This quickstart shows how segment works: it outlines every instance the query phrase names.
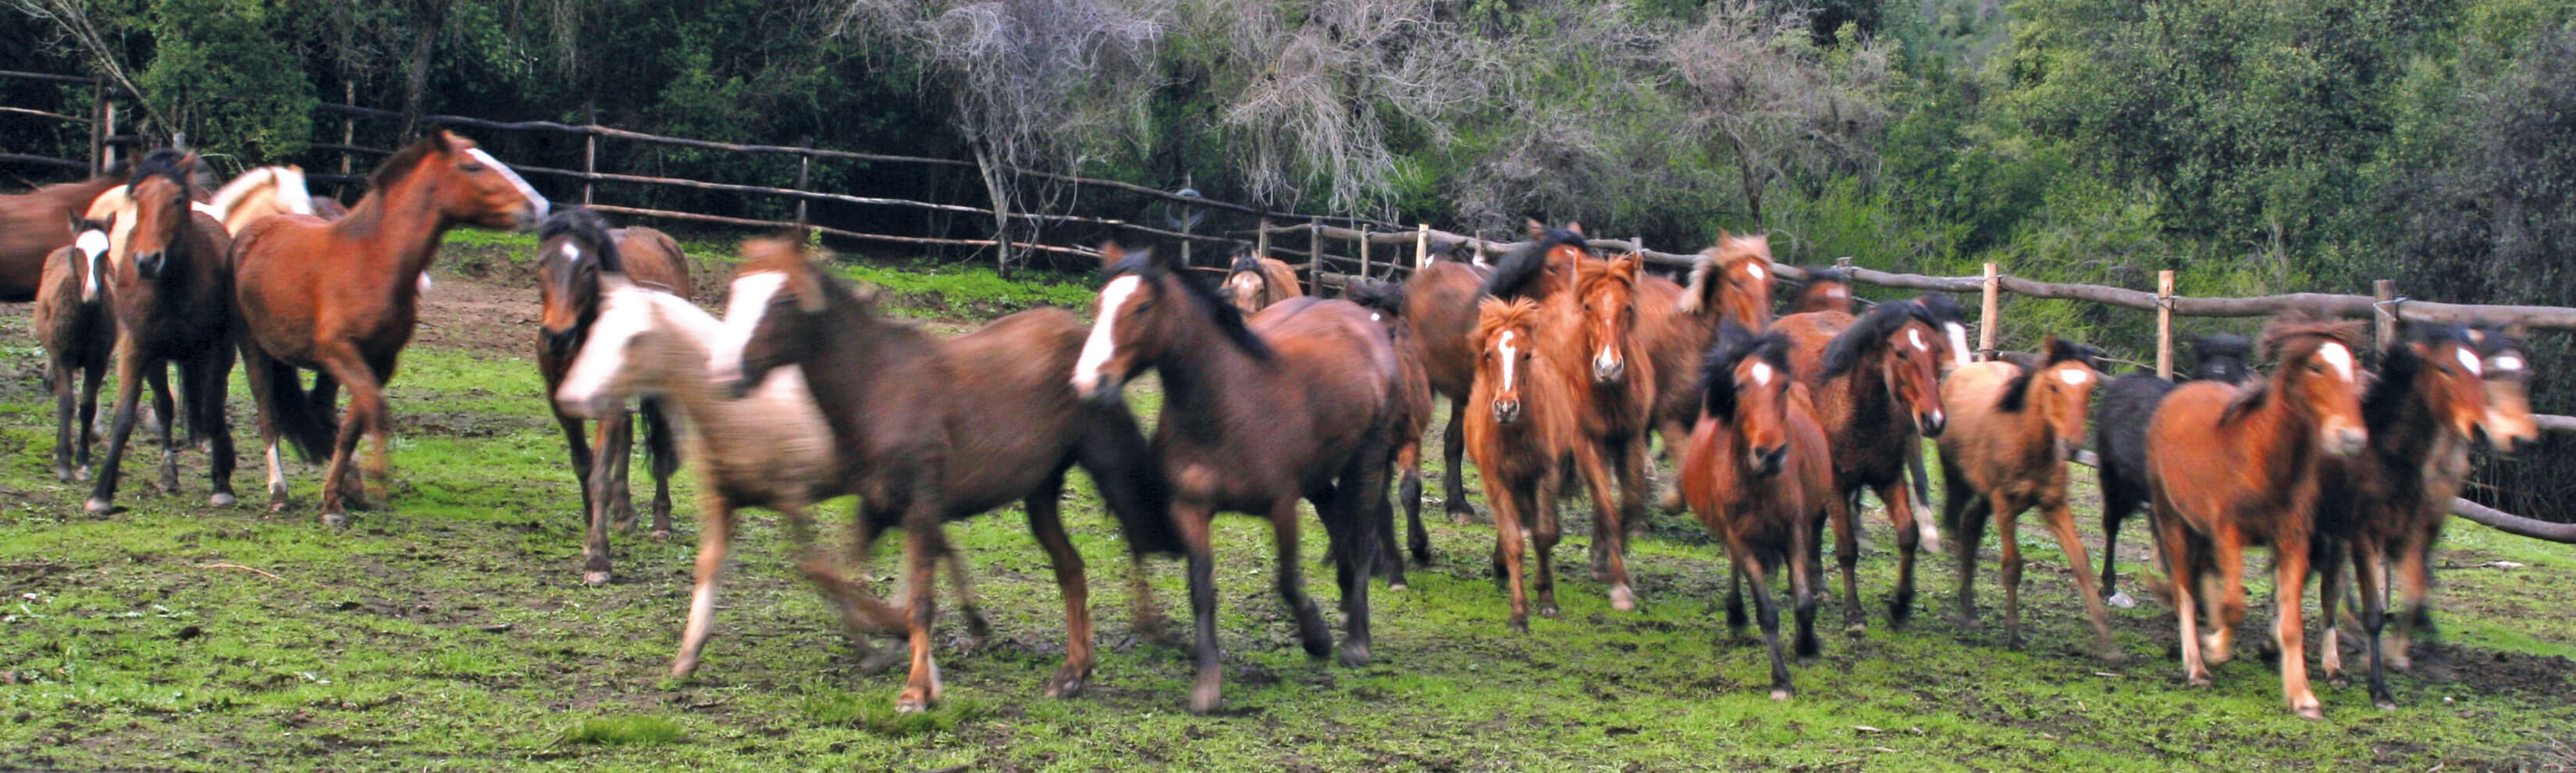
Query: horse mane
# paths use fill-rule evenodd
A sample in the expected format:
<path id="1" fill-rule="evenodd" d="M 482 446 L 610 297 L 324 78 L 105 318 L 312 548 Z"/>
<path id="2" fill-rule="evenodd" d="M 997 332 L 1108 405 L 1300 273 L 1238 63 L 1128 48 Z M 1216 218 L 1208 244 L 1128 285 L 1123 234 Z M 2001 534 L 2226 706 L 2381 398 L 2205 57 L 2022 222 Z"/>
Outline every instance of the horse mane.
<path id="1" fill-rule="evenodd" d="M 1938 322 L 1919 300 L 1903 300 L 1878 304 L 1858 319 L 1853 325 L 1831 339 L 1825 350 L 1821 376 L 1828 379 L 1838 377 L 1857 367 L 1862 356 L 1875 347 L 1883 346 L 1885 340 L 1908 321 L 1921 320 L 1938 328 Z"/>
<path id="2" fill-rule="evenodd" d="M 241 203 L 241 199 L 260 186 L 263 182 L 275 177 L 278 167 L 258 167 L 247 172 L 222 186 L 214 195 L 209 204 L 217 210 L 228 213 Z"/>
<path id="3" fill-rule="evenodd" d="M 622 259 L 617 249 L 616 242 L 604 218 L 596 211 L 588 207 L 574 207 L 551 214 L 538 228 L 540 242 L 548 241 L 560 236 L 571 239 L 596 255 L 599 268 L 604 271 L 623 273 Z M 802 257 L 800 253 L 797 258 L 801 263 Z"/>
<path id="4" fill-rule="evenodd" d="M 1838 267 L 1823 266 L 1819 267 L 1807 267 L 1800 269 L 1806 277 L 1806 284 L 1810 286 L 1821 283 L 1830 283 L 1851 286 L 1854 281 L 1852 272 Z"/>
<path id="5" fill-rule="evenodd" d="M 1937 293 L 1928 293 L 1911 300 L 1922 309 L 1923 315 L 1918 317 L 1937 329 L 1946 324 L 1965 324 L 1966 315 L 1963 307 L 1949 294 Z"/>
<path id="6" fill-rule="evenodd" d="M 1571 246 L 1579 250 L 1588 250 L 1588 242 L 1582 234 L 1566 228 L 1543 228 L 1538 235 L 1496 262 L 1480 291 L 1483 296 L 1510 298 L 1526 297 L 1530 289 L 1547 270 L 1549 253 L 1557 246 Z"/>
<path id="7" fill-rule="evenodd" d="M 1758 356 L 1787 378 L 1789 342 L 1785 334 L 1777 330 L 1768 330 L 1758 334 L 1747 330 L 1730 319 L 1721 319 L 1717 336 L 1703 358 L 1699 380 L 1704 413 L 1713 418 L 1731 419 L 1736 403 L 1733 370 L 1746 356 Z"/>
<path id="8" fill-rule="evenodd" d="M 1593 287 L 1600 283 L 1615 283 L 1627 286 L 1632 292 L 1643 264 L 1640 257 L 1631 255 L 1597 264 L 1584 264 L 1578 266 L 1575 288 L 1578 295 L 1588 292 Z"/>
<path id="9" fill-rule="evenodd" d="M 1345 288 L 1346 299 L 1371 310 L 1388 316 L 1401 317 L 1406 299 L 1406 288 L 1404 284 L 1370 278 L 1360 278 Z"/>
<path id="10" fill-rule="evenodd" d="M 1996 406 L 2000 412 L 2017 413 L 2025 408 L 2035 375 L 2053 365 L 2067 361 L 2081 361 L 2093 368 L 2093 353 L 2099 353 L 2095 348 L 2072 343 L 2052 336 L 2048 341 L 2044 359 L 2034 367 L 2026 368 L 2005 383 Z"/>
<path id="11" fill-rule="evenodd" d="M 368 184 L 371 190 L 385 190 L 397 184 L 416 168 L 419 161 L 434 152 L 445 152 L 440 134 L 434 132 L 425 136 L 392 155 L 370 174 Z"/>
<path id="12" fill-rule="evenodd" d="M 1105 277 L 1112 279 L 1125 275 L 1134 275 L 1153 283 L 1167 276 L 1173 279 L 1200 310 L 1208 315 L 1227 339 L 1256 359 L 1270 360 L 1272 351 L 1268 344 L 1246 326 L 1243 312 L 1227 300 L 1219 289 L 1178 263 L 1176 258 L 1155 256 L 1149 248 L 1127 253 L 1104 269 Z"/>
<path id="13" fill-rule="evenodd" d="M 1524 298 L 1487 298 L 1479 301 L 1475 340 L 1481 350 L 1482 343 L 1503 327 L 1517 325 L 1535 327 L 1531 319 L 1539 310 L 1538 302 Z"/>
<path id="14" fill-rule="evenodd" d="M 193 200 L 197 191 L 195 181 L 191 178 L 189 165 L 185 162 L 191 161 L 191 155 L 174 149 L 164 148 L 153 151 L 133 167 L 128 175 L 126 184 L 129 190 L 152 176 L 160 176 L 172 181 L 180 187 L 184 199 Z"/>
<path id="15" fill-rule="evenodd" d="M 1234 273 L 1250 272 L 1259 273 L 1263 271 L 1259 256 L 1248 253 L 1235 258 L 1230 265 L 1229 274 Z"/>
<path id="16" fill-rule="evenodd" d="M 1721 286 L 1709 280 L 1734 262 L 1750 259 L 1758 259 L 1768 263 L 1767 237 L 1747 237 L 1721 236 L 1720 243 L 1704 250 L 1695 258 L 1686 283 L 1685 291 L 1675 306 L 1675 311 L 1686 314 L 1696 314 L 1703 310 L 1718 308 L 1714 296 Z"/>

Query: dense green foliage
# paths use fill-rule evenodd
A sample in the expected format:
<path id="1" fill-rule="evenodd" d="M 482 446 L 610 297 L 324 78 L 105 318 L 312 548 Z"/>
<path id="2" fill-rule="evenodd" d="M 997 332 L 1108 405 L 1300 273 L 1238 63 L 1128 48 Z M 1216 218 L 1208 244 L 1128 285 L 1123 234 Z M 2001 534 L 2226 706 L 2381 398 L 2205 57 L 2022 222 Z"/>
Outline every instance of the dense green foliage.
<path id="1" fill-rule="evenodd" d="M 147 92 L 151 124 L 247 162 L 288 157 L 328 170 L 337 155 L 298 152 L 310 141 L 338 142 L 339 119 L 312 115 L 315 98 L 505 119 L 587 120 L 693 137 L 992 159 L 1306 211 L 1348 213 L 1498 235 L 1527 215 L 1574 220 L 1673 251 L 1708 242 L 1721 229 L 1771 231 L 1783 260 L 1817 263 L 1847 254 L 1868 265 L 1961 275 L 1990 260 L 2019 275 L 2148 288 L 2157 270 L 2178 269 L 2185 293 L 2364 292 L 2370 279 L 2397 278 L 2404 295 L 2452 301 L 2563 304 L 2570 276 L 2559 264 L 2576 235 L 2576 6 L 2559 0 L 2162 0 L 1846 0 L 1808 5 L 1727 0 L 1190 0 L 608 2 L 604 0 L 8 0 L 21 11 L 56 9 L 46 23 L 2 32 L 1 68 L 68 72 L 114 64 Z M 984 206 L 989 195 L 974 170 L 827 162 L 813 166 L 814 187 Z M 616 171 L 759 184 L 794 180 L 794 161 L 607 142 L 601 164 Z M 2039 302 L 2017 304 L 2004 335 L 2013 346 L 2065 331 L 2144 361 L 2145 315 Z M 816 204 L 817 219 L 905 232 L 984 238 L 990 220 L 941 212 Z M 1020 178 L 1007 191 L 1018 205 L 1162 223 L 1159 204 Z M 722 214 L 780 217 L 793 205 L 731 194 L 610 188 L 611 201 Z M 529 135 L 489 138 L 505 156 L 535 166 L 578 167 L 578 140 Z M 2576 475 L 2526 475 L 2510 481 L 2516 510 L 2554 511 Z M 34 121 L 0 124 L 0 146 L 65 149 L 83 139 Z M 8 103 L 79 110 L 83 89 L 0 82 Z M 1039 224 L 1050 242 L 1100 238 L 1088 225 Z M 359 144 L 391 144 L 398 122 L 359 122 Z M 94 37 L 70 36 L 62 8 L 85 9 Z M 2541 340 L 2544 373 L 2570 363 L 2555 338 Z M 2576 401 L 2543 387 L 2541 408 L 2576 413 Z"/>

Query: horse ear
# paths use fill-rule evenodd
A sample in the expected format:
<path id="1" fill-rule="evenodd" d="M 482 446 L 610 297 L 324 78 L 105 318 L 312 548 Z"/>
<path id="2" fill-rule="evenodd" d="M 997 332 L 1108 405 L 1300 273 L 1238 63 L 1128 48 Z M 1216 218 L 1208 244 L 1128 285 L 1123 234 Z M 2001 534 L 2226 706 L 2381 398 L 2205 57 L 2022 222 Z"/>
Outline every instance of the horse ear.
<path id="1" fill-rule="evenodd" d="M 811 262 L 801 262 L 798 266 L 786 272 L 788 289 L 793 293 L 801 310 L 810 313 L 820 313 L 828 308 L 821 280 Z"/>
<path id="2" fill-rule="evenodd" d="M 1526 222 L 1526 233 L 1532 239 L 1539 239 L 1544 238 L 1545 232 L 1545 227 L 1537 218 L 1529 218 Z"/>
<path id="3" fill-rule="evenodd" d="M 1099 249 L 1102 262 L 1102 268 L 1106 270 L 1125 258 L 1125 252 L 1120 245 L 1113 241 L 1103 243 Z"/>
<path id="4" fill-rule="evenodd" d="M 449 154 L 460 152 L 472 144 L 468 141 L 449 130 L 441 129 L 435 135 L 439 143 L 439 148 L 442 153 Z"/>
<path id="5" fill-rule="evenodd" d="M 1578 236 L 1588 236 L 1579 221 L 1569 221 L 1564 229 Z"/>
<path id="6" fill-rule="evenodd" d="M 198 168 L 201 160 L 197 152 L 189 150 L 175 165 L 184 173 L 192 172 Z"/>

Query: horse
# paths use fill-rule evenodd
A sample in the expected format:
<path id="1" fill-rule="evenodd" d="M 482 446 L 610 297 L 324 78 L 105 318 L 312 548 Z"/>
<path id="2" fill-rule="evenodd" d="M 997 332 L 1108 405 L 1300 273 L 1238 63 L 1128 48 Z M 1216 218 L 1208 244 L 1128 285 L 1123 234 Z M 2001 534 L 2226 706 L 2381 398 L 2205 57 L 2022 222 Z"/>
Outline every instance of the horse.
<path id="1" fill-rule="evenodd" d="M 1665 453 L 1675 462 L 1697 421 L 1702 401 L 1699 387 L 1700 361 L 1712 342 L 1720 320 L 1729 320 L 1749 331 L 1760 331 L 1770 326 L 1772 275 L 1767 235 L 1737 236 L 1722 233 L 1718 243 L 1695 258 L 1687 286 L 1653 275 L 1641 276 L 1637 283 L 1638 328 L 1657 376 L 1655 420 Z M 1660 505 L 1663 510 L 1679 512 L 1686 508 L 1677 484 L 1667 490 Z"/>
<path id="2" fill-rule="evenodd" d="M 1819 652 L 1814 625 L 1822 527 L 1847 505 L 1835 488 L 1826 439 L 1807 386 L 1789 376 L 1788 339 L 1777 331 L 1756 335 L 1725 320 L 1703 362 L 1703 412 L 1680 455 L 1680 488 L 1699 521 L 1724 547 L 1732 562 L 1727 608 L 1728 627 L 1740 635 L 1745 625 L 1740 589 L 1745 580 L 1752 585 L 1757 617 L 1772 661 L 1772 698 L 1784 701 L 1794 692 L 1779 639 L 1779 616 L 1768 584 L 1772 569 L 1785 569 L 1797 620 L 1796 652 L 1810 658 Z"/>
<path id="3" fill-rule="evenodd" d="M 106 291 L 116 316 L 119 390 L 105 457 L 83 509 L 94 514 L 112 513 L 124 449 L 136 422 L 140 393 L 147 380 L 161 397 L 155 403 L 164 449 L 157 482 L 162 493 L 177 493 L 178 481 L 167 365 L 179 366 L 179 400 L 195 433 L 210 438 L 210 506 L 225 507 L 236 501 L 229 478 L 236 460 L 223 407 L 234 359 L 229 344 L 237 321 L 231 302 L 231 265 L 227 258 L 228 239 L 219 221 L 192 207 L 197 156 L 166 150 L 153 152 L 135 166 L 127 185 L 133 225 L 125 247 L 130 257 L 114 266 L 113 281 Z"/>
<path id="4" fill-rule="evenodd" d="M 228 234 L 238 234 L 252 222 L 268 215 L 290 213 L 319 217 L 314 202 L 320 198 L 309 193 L 301 168 L 294 166 L 266 166 L 251 169 L 227 183 L 214 194 L 211 202 Z"/>
<path id="5" fill-rule="evenodd" d="M 2102 501 L 2103 563 L 2099 592 L 2112 604 L 2126 608 L 2135 602 L 2116 592 L 2116 547 L 2122 523 L 2148 501 L 2146 427 L 2158 404 L 2176 385 L 2149 372 L 2131 372 L 2109 381 L 2100 390 L 2100 409 L 2094 412 L 2094 444 L 2100 463 L 2097 470 Z M 2240 384 L 2250 373 L 2243 362 L 2251 352 L 2251 342 L 2239 335 L 2215 334 L 2195 337 L 2191 343 L 2194 361 L 2186 380 L 2207 380 L 2230 384 Z"/>
<path id="6" fill-rule="evenodd" d="M 457 226 L 504 229 L 532 227 L 547 214 L 549 203 L 513 171 L 468 140 L 443 130 L 394 153 L 370 178 L 370 190 L 346 216 L 332 222 L 305 215 L 277 215 L 256 220 L 234 241 L 235 299 L 245 327 L 239 342 L 246 378 L 258 405 L 271 512 L 283 512 L 288 502 L 279 442 L 282 434 L 308 462 L 329 458 L 320 506 L 323 524 L 346 528 L 350 501 L 365 503 L 365 482 L 351 460 L 362 433 L 375 441 L 364 474 L 382 485 L 389 474 L 391 415 L 383 393 L 417 324 L 418 279 L 432 262 L 444 233 Z M 337 389 L 350 391 L 349 410 L 332 425 Z M 317 370 L 314 387 L 305 390 L 299 372 Z"/>
<path id="7" fill-rule="evenodd" d="M 70 227 L 78 234 L 74 244 L 48 254 L 33 313 L 33 326 L 45 348 L 55 399 L 56 436 L 51 471 L 62 481 L 88 481 L 91 475 L 91 454 L 98 393 L 116 341 L 116 319 L 95 272 L 104 263 L 96 256 L 109 250 L 108 225 L 76 216 Z M 77 403 L 72 378 L 80 376 Z M 75 420 L 78 428 L 76 445 L 73 429 Z"/>
<path id="8" fill-rule="evenodd" d="M 1222 287 L 1232 303 L 1246 314 L 1252 314 L 1267 306 L 1291 298 L 1305 295 L 1292 266 L 1276 259 L 1248 254 L 1236 258 Z"/>
<path id="9" fill-rule="evenodd" d="M 2444 474 L 2440 461 L 2466 453 L 2487 413 L 2483 359 L 2463 326 L 2425 326 L 2383 350 L 2377 379 L 2366 385 L 2359 405 L 2369 444 L 2363 453 L 2322 463 L 2312 551 L 2317 569 L 2325 633 L 2320 642 L 2322 670 L 2331 682 L 2343 681 L 2337 604 L 2342 600 L 2342 564 L 2348 556 L 2354 571 L 2369 660 L 2368 691 L 2376 705 L 2386 710 L 2396 706 L 2385 680 L 2380 634 L 2386 618 L 2389 560 L 2395 558 L 2404 574 L 2422 570 L 2413 557 L 2426 553 L 2465 477 Z"/>
<path id="10" fill-rule="evenodd" d="M 1472 384 L 1476 354 L 1473 338 L 1478 319 L 1477 304 L 1488 271 L 1462 262 L 1438 261 L 1417 269 L 1405 282 L 1403 318 L 1416 339 L 1420 358 L 1431 392 L 1448 399 L 1451 409 L 1444 434 L 1442 495 L 1451 521 L 1465 524 L 1473 514 L 1465 489 L 1463 421 Z"/>
<path id="11" fill-rule="evenodd" d="M 687 301 L 694 284 L 689 263 L 674 239 L 655 229 L 636 227 L 612 230 L 594 210 L 578 206 L 552 214 L 541 225 L 535 266 L 542 302 L 537 362 L 549 396 L 557 391 L 599 310 L 602 275 L 613 274 L 630 281 L 659 286 Z M 560 402 L 549 399 L 569 452 L 570 462 L 582 491 L 586 527 L 584 581 L 600 585 L 611 579 L 607 533 L 611 527 L 631 532 L 637 517 L 628 490 L 627 475 L 634 424 L 627 411 L 619 411 L 598 422 L 596 443 L 584 440 L 584 418 L 564 411 Z M 639 407 L 654 484 L 652 536 L 662 539 L 671 533 L 669 479 L 680 463 L 665 403 L 657 397 L 645 397 Z"/>
<path id="12" fill-rule="evenodd" d="M 1426 368 L 1423 339 L 1403 313 L 1406 306 L 1406 285 L 1363 277 L 1346 287 L 1346 298 L 1363 306 L 1387 329 L 1399 357 L 1398 414 L 1393 425 L 1393 464 L 1399 478 L 1398 499 L 1404 506 L 1409 535 L 1407 546 L 1414 561 L 1426 566 L 1432 562 L 1428 535 L 1421 519 L 1421 438 L 1432 417 L 1432 390 Z M 1391 518 L 1381 541 L 1381 569 L 1389 574 L 1391 587 L 1402 588 L 1403 555 L 1394 540 Z"/>
<path id="13" fill-rule="evenodd" d="M 1787 302 L 1788 314 L 1829 311 L 1850 314 L 1859 312 L 1851 288 L 1854 278 L 1849 270 L 1831 267 L 1803 268 L 1805 278 L 1795 294 Z"/>
<path id="14" fill-rule="evenodd" d="M 1466 443 L 1485 479 L 1485 491 L 1496 524 L 1495 577 L 1508 593 L 1511 612 L 1507 624 L 1511 630 L 1526 633 L 1530 593 L 1539 597 L 1539 615 L 1557 617 L 1552 552 L 1559 539 L 1557 494 L 1562 475 L 1574 455 L 1593 452 L 1581 436 L 1578 404 L 1584 391 L 1579 374 L 1563 371 L 1555 359 L 1537 356 L 1538 340 L 1546 326 L 1558 323 L 1534 300 L 1489 298 L 1479 302 L 1477 367 L 1470 400 L 1464 407 Z M 1528 530 L 1538 565 L 1528 587 L 1524 588 L 1523 531 Z"/>
<path id="15" fill-rule="evenodd" d="M 1123 383 L 1149 367 L 1159 372 L 1165 395 L 1153 445 L 1172 485 L 1172 518 L 1187 546 L 1197 674 L 1188 707 L 1201 714 L 1216 709 L 1222 693 L 1215 624 L 1216 588 L 1210 526 L 1216 510 L 1266 515 L 1273 529 L 1277 590 L 1297 622 L 1300 641 L 1310 657 L 1323 658 L 1333 647 L 1331 634 L 1303 585 L 1298 558 L 1297 500 L 1311 500 L 1332 544 L 1355 548 L 1334 551 L 1347 629 L 1338 656 L 1342 666 L 1359 667 L 1371 660 L 1368 594 L 1378 520 L 1386 519 L 1386 467 L 1396 409 L 1397 355 L 1385 332 L 1362 307 L 1344 300 L 1296 299 L 1268 307 L 1248 320 L 1178 261 L 1143 251 L 1130 255 L 1112 243 L 1102 248 L 1108 280 L 1100 295 L 1097 320 L 1070 375 L 1073 388 L 1095 402 L 1117 403 Z"/>
<path id="16" fill-rule="evenodd" d="M 1936 521 L 1919 512 L 1903 481 L 1909 460 L 1920 453 L 1920 437 L 1938 437 L 1946 420 L 1937 383 L 1944 354 L 1935 342 L 1955 323 L 1926 299 L 1883 302 L 1856 319 L 1842 312 L 1811 312 L 1782 316 L 1771 325 L 1789 339 L 1791 374 L 1812 391 L 1817 415 L 1831 446 L 1836 490 L 1845 501 L 1843 516 L 1832 521 L 1843 584 L 1846 630 L 1857 635 L 1867 627 L 1856 592 L 1858 496 L 1864 488 L 1876 492 L 1895 527 L 1900 567 L 1898 584 L 1889 603 L 1891 622 L 1902 626 L 1911 616 L 1917 550 L 1939 548 Z"/>
<path id="17" fill-rule="evenodd" d="M 0 301 L 19 302 L 34 300 L 40 287 L 46 257 L 58 249 L 72 245 L 75 235 L 65 223 L 84 215 L 94 200 L 107 190 L 125 185 L 127 175 L 122 168 L 86 180 L 50 185 L 22 194 L 0 195 Z"/>
<path id="18" fill-rule="evenodd" d="M 1997 360 L 1961 365 L 1941 382 L 1942 404 L 1949 413 L 1947 426 L 1937 440 L 1947 495 L 1942 508 L 1942 525 L 1952 531 L 1959 564 L 1958 616 L 1961 621 L 1975 620 L 1975 564 L 1988 517 L 1997 520 L 2002 582 L 2006 597 L 2006 645 L 2015 649 L 2021 646 L 2019 593 L 2022 569 L 2017 516 L 2036 506 L 2075 570 L 2077 584 L 2096 633 L 2096 650 L 2103 659 L 2118 661 L 2122 655 L 2111 639 L 2107 608 L 2094 587 L 2089 556 L 2077 533 L 2068 500 L 2067 459 L 2082 445 L 2087 408 L 2100 376 L 2077 345 L 2051 336 L 2044 345 L 2045 359 L 2034 368 Z"/>
<path id="19" fill-rule="evenodd" d="M 878 533 L 898 525 L 906 530 L 908 597 L 899 625 L 909 639 L 912 667 L 896 708 L 916 712 L 937 701 L 941 689 L 930 651 L 935 563 L 952 555 L 942 525 L 1017 502 L 1024 504 L 1032 533 L 1048 554 L 1065 602 L 1068 633 L 1066 662 L 1045 684 L 1049 697 L 1074 696 L 1089 677 L 1094 657 L 1083 562 L 1062 527 L 1059 505 L 1066 470 L 1078 464 L 1091 476 L 1128 540 L 1141 629 L 1160 627 L 1140 571 L 1145 554 L 1179 552 L 1161 472 L 1153 467 L 1154 453 L 1122 402 L 1086 403 L 1067 380 L 1092 333 L 1062 309 L 1037 309 L 1004 317 L 968 334 L 941 340 L 890 319 L 786 240 L 755 240 L 742 248 L 746 261 L 734 277 L 724 328 L 708 353 L 711 377 L 739 395 L 777 368 L 793 364 L 801 370 L 832 434 L 837 484 L 861 495 L 860 533 L 850 546 L 853 559 L 863 559 Z M 827 565 L 807 564 L 806 571 L 828 587 L 841 582 Z M 878 611 L 880 622 L 895 621 L 892 611 Z"/>
<path id="20" fill-rule="evenodd" d="M 2230 634 L 2243 617 L 2242 550 L 2251 543 L 2272 545 L 2278 606 L 2275 630 L 2284 693 L 2292 711 L 2303 718 L 2322 718 L 2322 710 L 2307 681 L 2300 607 L 2320 489 L 2319 462 L 2361 453 L 2369 440 L 2359 401 L 2360 386 L 2353 352 L 2360 339 L 2357 322 L 2327 322 L 2297 311 L 2275 317 L 2260 338 L 2262 352 L 2278 364 L 2269 379 L 2240 387 L 2205 381 L 2180 385 L 2159 404 L 2147 430 L 2150 491 L 2159 550 L 2169 570 L 2186 683 L 2201 687 L 2210 683 L 2208 666 L 2230 658 Z M 2210 631 L 2199 631 L 2194 614 L 2210 617 Z"/>

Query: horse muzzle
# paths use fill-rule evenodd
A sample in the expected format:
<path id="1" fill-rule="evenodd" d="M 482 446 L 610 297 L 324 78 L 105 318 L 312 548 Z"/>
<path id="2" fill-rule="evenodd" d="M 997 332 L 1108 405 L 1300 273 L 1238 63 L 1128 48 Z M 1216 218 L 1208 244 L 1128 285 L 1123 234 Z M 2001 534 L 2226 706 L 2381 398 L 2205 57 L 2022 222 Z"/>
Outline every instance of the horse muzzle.
<path id="1" fill-rule="evenodd" d="M 2351 456 L 2360 452 L 2367 445 L 2368 437 L 2366 430 L 2356 427 L 2333 427 L 2326 431 L 2326 451 L 2337 456 Z"/>
<path id="2" fill-rule="evenodd" d="M 1603 357 L 1596 357 L 1592 363 L 1592 377 L 1596 384 L 1616 384 L 1624 377 L 1624 361 L 1618 359 Z"/>
<path id="3" fill-rule="evenodd" d="M 1521 402 L 1517 400 L 1494 400 L 1491 406 L 1494 418 L 1498 424 L 1509 425 L 1517 423 L 1523 414 Z"/>
<path id="4" fill-rule="evenodd" d="M 585 419 L 597 419 L 608 414 L 612 406 L 605 390 L 587 395 L 577 396 L 566 393 L 559 393 L 556 397 L 556 404 L 559 410 L 565 414 Z"/>
<path id="5" fill-rule="evenodd" d="M 1946 425 L 1946 418 L 1943 412 L 1937 409 L 1929 412 L 1917 412 L 1915 419 L 1918 430 L 1923 437 L 1932 438 L 1939 437 Z"/>
<path id="6" fill-rule="evenodd" d="M 1073 387 L 1081 399 L 1092 404 L 1106 404 L 1118 402 L 1121 398 L 1123 380 L 1115 376 L 1103 373 L 1091 375 L 1088 379 L 1078 376 L 1073 381 Z"/>
<path id="7" fill-rule="evenodd" d="M 541 343 L 547 353 L 564 361 L 568 361 L 578 353 L 576 348 L 579 343 L 578 330 L 569 328 L 560 330 L 549 328 L 541 328 Z"/>
<path id="8" fill-rule="evenodd" d="M 1783 469 L 1785 458 L 1786 444 L 1765 449 L 1755 449 L 1753 471 L 1756 476 L 1765 477 L 1776 475 Z"/>
<path id="9" fill-rule="evenodd" d="M 156 250 L 154 251 L 137 253 L 132 257 L 137 276 L 147 280 L 157 280 L 165 263 L 166 255 L 164 251 Z"/>

